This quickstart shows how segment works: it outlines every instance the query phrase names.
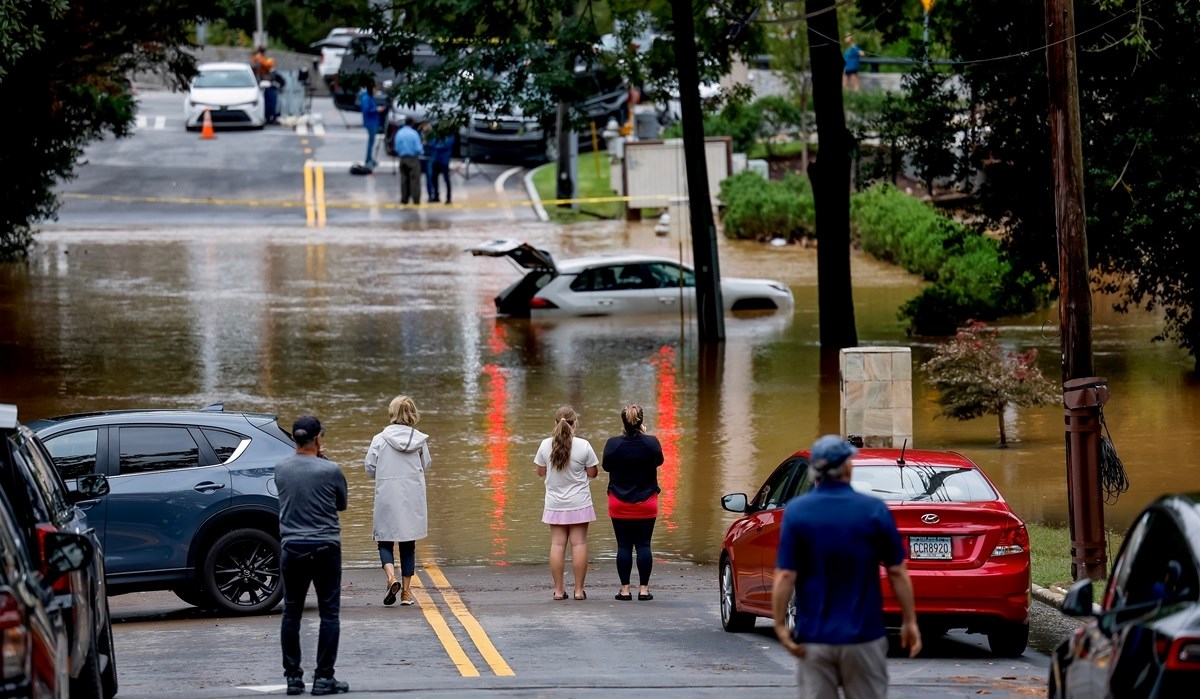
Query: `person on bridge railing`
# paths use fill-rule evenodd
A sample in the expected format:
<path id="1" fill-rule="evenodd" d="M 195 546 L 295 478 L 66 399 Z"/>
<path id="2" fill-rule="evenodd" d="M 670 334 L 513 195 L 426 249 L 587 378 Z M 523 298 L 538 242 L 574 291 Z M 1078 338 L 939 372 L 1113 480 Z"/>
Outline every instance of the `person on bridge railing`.
<path id="1" fill-rule="evenodd" d="M 844 88 L 856 91 L 860 91 L 860 83 L 858 74 L 861 67 L 861 60 L 865 53 L 856 43 L 853 35 L 847 33 L 845 40 L 847 47 L 844 54 Z"/>

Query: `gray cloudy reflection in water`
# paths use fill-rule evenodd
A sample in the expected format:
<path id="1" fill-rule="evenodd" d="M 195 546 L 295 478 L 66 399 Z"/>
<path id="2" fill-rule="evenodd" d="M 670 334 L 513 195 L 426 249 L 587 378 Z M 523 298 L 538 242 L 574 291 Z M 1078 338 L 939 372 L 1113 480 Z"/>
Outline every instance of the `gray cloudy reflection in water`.
<path id="1" fill-rule="evenodd" d="M 565 228 L 538 226 L 430 230 L 302 229 L 47 232 L 29 265 L 0 265 L 0 402 L 18 403 L 22 419 L 109 408 L 192 407 L 223 400 L 229 409 L 276 412 L 286 429 L 296 415 L 315 411 L 326 424 L 330 454 L 345 467 L 351 486 L 351 506 L 343 521 L 347 562 L 376 563 L 370 532 L 372 484 L 362 472 L 362 457 L 372 435 L 386 423 L 386 404 L 397 392 L 414 395 L 435 461 L 428 475 L 431 527 L 426 549 L 447 563 L 543 562 L 549 536 L 540 521 L 543 488 L 531 460 L 540 440 L 549 435 L 555 407 L 569 402 L 582 413 L 580 432 L 598 451 L 620 425 L 618 410 L 627 400 L 640 402 L 667 455 L 654 549 L 660 557 L 712 562 L 732 515 L 719 509 L 720 494 L 753 490 L 778 462 L 822 433 L 838 430 L 837 385 L 819 378 L 814 250 L 721 241 L 722 274 L 784 279 L 796 293 L 795 314 L 727 318 L 728 341 L 703 362 L 693 328 L 676 318 L 541 323 L 495 318 L 492 297 L 519 274 L 507 260 L 470 257 L 463 248 L 490 238 L 520 235 L 561 257 L 629 248 L 678 256 L 679 241 L 654 237 L 648 226 L 612 223 Z M 1111 380 L 1113 399 L 1104 414 L 1134 486 L 1109 512 L 1109 522 L 1122 527 L 1149 499 L 1161 492 L 1200 488 L 1196 454 L 1200 426 L 1200 391 L 1186 358 L 1172 347 L 1148 342 L 1158 328 L 1152 315 L 1114 315 L 1100 299 L 1095 303 L 1097 371 Z M 981 463 L 1020 515 L 1035 522 L 1065 520 L 1062 412 L 1055 406 L 1007 416 L 1013 447 L 997 450 L 995 418 L 962 423 L 940 419 L 920 380 L 914 387 L 914 427 L 917 446 L 961 451 Z M 878 345 L 909 344 L 895 310 L 920 287 L 912 276 L 856 253 L 853 270 L 860 343 Z M 1007 322 L 1003 338 L 1017 348 L 1038 347 L 1046 374 L 1058 376 L 1055 309 Z M 591 529 L 593 559 L 610 559 L 613 552 L 603 472 L 591 488 L 600 519 Z M 924 360 L 929 345 L 917 344 L 913 359 Z"/>

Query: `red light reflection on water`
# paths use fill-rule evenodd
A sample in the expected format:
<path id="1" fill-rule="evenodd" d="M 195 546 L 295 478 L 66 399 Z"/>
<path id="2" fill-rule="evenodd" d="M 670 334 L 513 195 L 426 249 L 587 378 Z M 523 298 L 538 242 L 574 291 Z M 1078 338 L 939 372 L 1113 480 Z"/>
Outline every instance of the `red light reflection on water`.
<path id="1" fill-rule="evenodd" d="M 659 518 L 669 531 L 674 531 L 677 525 L 671 518 L 676 504 L 676 490 L 679 466 L 678 461 L 679 453 L 677 417 L 676 353 L 673 347 L 664 345 L 652 360 L 657 378 L 658 392 L 656 400 L 657 426 L 655 433 L 663 447 L 664 463 L 660 468 L 659 481 L 661 491 L 659 498 Z"/>
<path id="2" fill-rule="evenodd" d="M 505 517 L 507 504 L 507 496 L 510 434 L 505 417 L 508 406 L 507 374 L 504 368 L 494 364 L 484 364 L 483 374 L 488 377 L 488 386 L 486 390 L 487 414 L 486 448 L 489 456 L 487 470 L 491 486 L 490 490 L 493 503 L 489 526 L 492 531 L 493 555 L 496 565 L 503 566 L 508 564 L 506 560 L 508 539 Z M 490 350 L 497 355 L 507 350 L 508 346 L 504 340 L 503 331 L 499 324 L 494 324 L 487 343 Z"/>

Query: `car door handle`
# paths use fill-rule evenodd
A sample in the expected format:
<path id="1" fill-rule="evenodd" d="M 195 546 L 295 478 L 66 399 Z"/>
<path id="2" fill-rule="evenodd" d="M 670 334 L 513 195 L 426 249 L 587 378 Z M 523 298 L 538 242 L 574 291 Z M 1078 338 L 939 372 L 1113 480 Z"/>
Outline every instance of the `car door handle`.
<path id="1" fill-rule="evenodd" d="M 659 297 L 660 304 L 665 305 L 674 305 L 676 301 L 676 297 Z"/>
<path id="2" fill-rule="evenodd" d="M 612 306 L 615 302 L 611 299 L 599 299 L 597 302 L 598 305 L 605 306 Z"/>
<path id="3" fill-rule="evenodd" d="M 208 481 L 200 483 L 194 486 L 194 490 L 201 493 L 212 492 L 224 488 L 225 484 Z"/>

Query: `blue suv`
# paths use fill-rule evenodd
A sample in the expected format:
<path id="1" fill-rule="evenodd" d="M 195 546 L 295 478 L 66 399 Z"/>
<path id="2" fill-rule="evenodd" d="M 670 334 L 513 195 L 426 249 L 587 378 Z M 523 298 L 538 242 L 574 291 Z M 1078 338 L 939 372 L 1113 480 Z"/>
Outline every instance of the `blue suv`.
<path id="1" fill-rule="evenodd" d="M 294 442 L 270 414 L 225 412 L 219 403 L 202 410 L 141 410 L 93 412 L 39 420 L 29 425 L 45 445 L 63 479 L 70 483 L 93 473 L 108 477 L 108 494 L 78 503 L 102 539 L 109 594 L 168 589 L 189 604 L 235 614 L 259 613 L 273 608 L 281 598 L 278 492 L 273 477 L 275 463 L 294 453 Z"/>

